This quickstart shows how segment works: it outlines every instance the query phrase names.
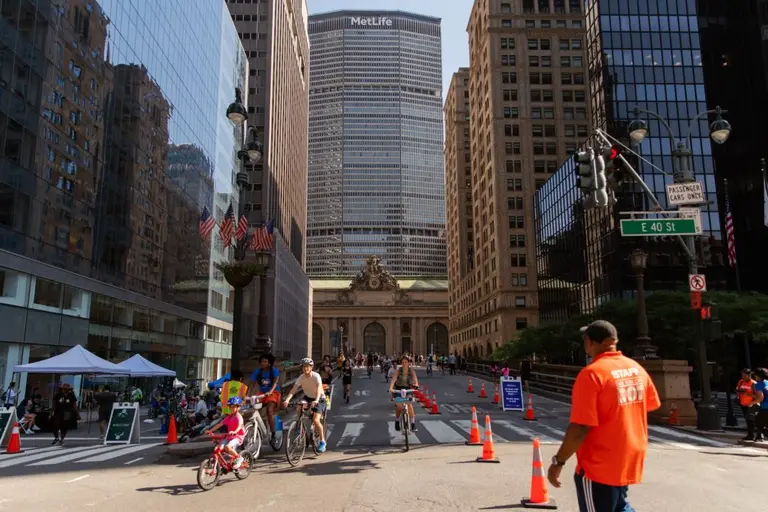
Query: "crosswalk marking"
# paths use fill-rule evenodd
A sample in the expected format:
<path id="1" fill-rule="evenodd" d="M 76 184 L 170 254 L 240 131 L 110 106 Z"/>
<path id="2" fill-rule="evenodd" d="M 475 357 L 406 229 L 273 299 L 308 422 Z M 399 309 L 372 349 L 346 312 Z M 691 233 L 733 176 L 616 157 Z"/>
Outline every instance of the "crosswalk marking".
<path id="1" fill-rule="evenodd" d="M 666 440 L 662 438 L 655 436 L 649 434 L 649 440 L 656 444 L 662 445 L 669 446 L 676 448 L 695 451 L 701 448 L 690 444 L 672 441 Z"/>
<path id="2" fill-rule="evenodd" d="M 448 425 L 442 421 L 438 420 L 428 420 L 419 422 L 422 427 L 426 429 L 429 434 L 439 443 L 458 443 L 466 441 L 466 438 L 461 435 Z"/>
<path id="3" fill-rule="evenodd" d="M 519 435 L 528 438 L 529 440 L 538 437 L 541 443 L 556 443 L 555 439 L 543 434 L 541 434 L 535 431 L 515 425 L 510 421 L 504 420 L 497 420 L 494 424 L 500 425 L 514 432 Z"/>
<path id="4" fill-rule="evenodd" d="M 52 455 L 52 453 L 48 452 L 42 453 L 38 451 L 28 455 L 24 454 L 24 456 L 8 460 L 4 460 L 0 461 L 0 468 L 4 468 L 24 464 L 43 459 Z M 65 451 L 72 453 L 92 449 L 91 445 L 86 447 L 70 448 Z M 59 451 L 64 451 L 64 448 L 57 447 Z"/>
<path id="5" fill-rule="evenodd" d="M 76 453 L 73 453 L 69 450 L 65 450 L 63 455 L 50 459 L 44 460 L 30 464 L 30 466 L 43 466 L 54 465 L 78 459 L 84 456 L 88 456 L 103 453 L 107 451 L 113 450 L 113 448 L 108 446 L 100 446 L 96 448 L 91 447 L 91 449 Z"/>
<path id="6" fill-rule="evenodd" d="M 395 429 L 394 422 L 390 421 L 387 422 L 389 435 L 391 445 L 404 445 L 405 441 L 402 432 Z M 409 432 L 409 445 L 415 445 L 422 443 L 414 432 Z"/>
<path id="7" fill-rule="evenodd" d="M 143 444 L 125 447 L 114 451 L 110 451 L 105 453 L 96 455 L 82 460 L 78 460 L 77 463 L 101 462 L 145 450 L 159 446 L 163 443 L 154 443 L 150 444 Z"/>
<path id="8" fill-rule="evenodd" d="M 340 440 L 335 444 L 338 446 L 348 446 L 352 445 L 362 432 L 364 423 L 347 423 L 342 434 Z M 327 439 L 330 436 L 326 436 Z"/>
<path id="9" fill-rule="evenodd" d="M 469 435 L 471 430 L 471 420 L 451 420 L 451 423 L 464 431 Z M 493 436 L 494 442 L 498 442 L 505 443 L 509 442 L 508 440 L 496 433 L 494 433 Z M 481 439 L 483 434 L 481 427 Z"/>
<path id="10" fill-rule="evenodd" d="M 664 434 L 682 439 L 691 440 L 714 447 L 721 448 L 733 446 L 730 444 L 683 432 L 673 429 L 653 425 L 649 425 L 649 430 L 657 433 Z"/>

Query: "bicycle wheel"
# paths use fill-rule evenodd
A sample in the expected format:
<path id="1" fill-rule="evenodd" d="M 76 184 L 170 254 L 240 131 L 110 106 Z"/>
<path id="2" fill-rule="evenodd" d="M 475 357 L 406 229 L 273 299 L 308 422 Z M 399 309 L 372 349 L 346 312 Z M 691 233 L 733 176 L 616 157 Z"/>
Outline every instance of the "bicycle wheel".
<path id="1" fill-rule="evenodd" d="M 286 456 L 288 461 L 291 466 L 297 466 L 302 460 L 306 450 L 306 444 L 305 435 L 299 421 L 297 421 L 290 427 L 284 440 Z"/>
<path id="2" fill-rule="evenodd" d="M 221 474 L 221 469 L 215 457 L 212 456 L 201 462 L 197 475 L 197 482 L 199 486 L 204 492 L 212 489 L 216 486 Z"/>
<path id="3" fill-rule="evenodd" d="M 246 429 L 245 440 L 243 447 L 243 451 L 248 451 L 252 456 L 254 460 L 259 457 L 262 446 L 262 442 L 261 433 L 254 423 L 249 423 Z"/>
<path id="4" fill-rule="evenodd" d="M 253 467 L 254 462 L 254 458 L 252 454 L 248 451 L 241 451 L 240 456 L 244 459 L 242 464 L 239 469 L 233 471 L 237 479 L 242 480 L 246 479 L 249 475 Z"/>
<path id="5" fill-rule="evenodd" d="M 403 432 L 405 445 L 405 451 L 409 451 L 409 438 L 410 426 L 409 415 L 406 409 L 401 416 L 401 428 Z"/>

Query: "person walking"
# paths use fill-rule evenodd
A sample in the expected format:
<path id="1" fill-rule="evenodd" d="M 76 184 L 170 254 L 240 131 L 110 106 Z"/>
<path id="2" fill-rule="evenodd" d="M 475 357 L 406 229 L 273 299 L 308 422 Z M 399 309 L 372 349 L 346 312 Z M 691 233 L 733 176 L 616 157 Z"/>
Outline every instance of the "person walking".
<path id="1" fill-rule="evenodd" d="M 740 406 L 746 422 L 747 430 L 747 434 L 744 440 L 751 441 L 755 441 L 755 419 L 757 411 L 757 407 L 753 405 L 754 397 L 754 387 L 756 383 L 752 378 L 752 373 L 750 369 L 746 368 L 741 370 L 741 378 L 736 387 L 736 393 L 738 397 Z"/>
<path id="2" fill-rule="evenodd" d="M 658 393 L 650 377 L 643 367 L 617 350 L 618 336 L 615 326 L 606 321 L 596 320 L 583 330 L 584 349 L 592 358 L 592 363 L 580 371 L 573 385 L 570 423 L 563 441 L 548 470 L 548 480 L 556 488 L 561 487 L 560 474 L 568 459 L 575 453 L 578 458 L 574 476 L 580 512 L 635 512 L 628 502 L 628 486 L 641 481 L 648 440 L 647 412 L 658 409 L 661 405 Z"/>
<path id="3" fill-rule="evenodd" d="M 62 383 L 58 391 L 53 398 L 53 403 L 52 422 L 54 438 L 52 445 L 58 445 L 62 446 L 67 433 L 71 425 L 79 419 L 79 415 L 77 409 L 77 400 L 70 384 L 66 383 Z"/>
<path id="4" fill-rule="evenodd" d="M 751 406 L 757 408 L 757 413 L 755 423 L 756 430 L 755 435 L 755 442 L 764 442 L 764 434 L 768 425 L 768 369 L 760 368 L 755 371 L 754 375 L 756 382 L 753 389 L 754 392 Z"/>
<path id="5" fill-rule="evenodd" d="M 15 407 L 18 394 L 15 382 L 11 382 L 5 392 L 3 393 L 2 398 L 3 406 L 6 408 L 11 408 Z"/>
<path id="6" fill-rule="evenodd" d="M 106 432 L 107 425 L 110 419 L 111 412 L 114 404 L 117 400 L 117 394 L 113 393 L 108 385 L 104 385 L 103 390 L 94 395 L 94 398 L 98 406 L 98 415 L 100 431 L 100 437 L 102 440 Z"/>

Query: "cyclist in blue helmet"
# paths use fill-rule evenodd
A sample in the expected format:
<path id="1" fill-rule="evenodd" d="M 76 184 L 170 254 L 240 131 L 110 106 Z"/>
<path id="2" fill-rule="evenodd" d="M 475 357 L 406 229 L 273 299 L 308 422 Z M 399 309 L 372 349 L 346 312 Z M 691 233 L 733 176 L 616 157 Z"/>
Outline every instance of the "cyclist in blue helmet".
<path id="1" fill-rule="evenodd" d="M 238 454 L 237 449 L 243 443 L 245 436 L 244 420 L 242 416 L 239 412 L 243 402 L 239 395 L 228 399 L 227 404 L 229 407 L 229 414 L 225 416 L 219 424 L 205 432 L 217 431 L 223 426 L 227 426 L 227 436 L 219 443 L 222 450 L 231 456 L 234 461 L 233 465 L 233 469 L 238 469 L 243 462 L 243 458 Z"/>

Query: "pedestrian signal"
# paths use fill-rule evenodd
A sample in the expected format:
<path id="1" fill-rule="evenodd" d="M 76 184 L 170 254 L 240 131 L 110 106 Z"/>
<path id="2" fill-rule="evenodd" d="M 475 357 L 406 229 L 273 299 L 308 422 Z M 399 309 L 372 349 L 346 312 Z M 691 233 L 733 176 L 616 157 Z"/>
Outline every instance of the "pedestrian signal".
<path id="1" fill-rule="evenodd" d="M 712 316 L 712 306 L 710 305 L 705 305 L 700 308 L 701 319 L 704 320 L 711 320 Z"/>

